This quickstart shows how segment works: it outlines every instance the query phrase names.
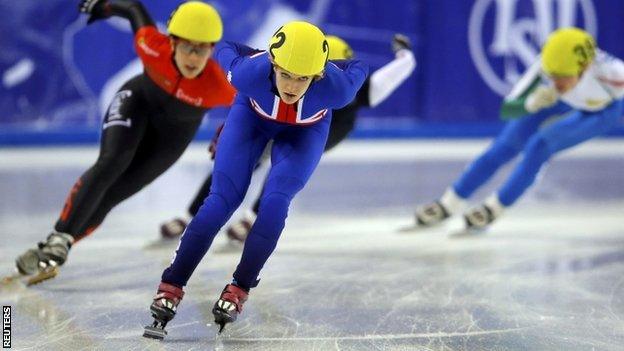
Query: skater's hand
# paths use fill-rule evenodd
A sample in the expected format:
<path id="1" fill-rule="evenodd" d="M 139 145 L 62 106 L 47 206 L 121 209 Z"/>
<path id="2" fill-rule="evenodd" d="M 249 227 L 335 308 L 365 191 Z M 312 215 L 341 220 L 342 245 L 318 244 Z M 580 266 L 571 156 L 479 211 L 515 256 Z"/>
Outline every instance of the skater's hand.
<path id="1" fill-rule="evenodd" d="M 213 137 L 210 142 L 209 146 L 208 151 L 211 157 L 211 160 L 214 160 L 216 156 L 217 146 L 218 140 L 222 131 L 224 124 L 221 124 L 217 129 L 214 136 Z"/>
<path id="2" fill-rule="evenodd" d="M 111 16 L 111 14 L 107 7 L 108 3 L 106 0 L 81 0 L 78 6 L 79 12 L 91 15 L 90 16 L 86 24 L 90 24 L 96 20 L 105 19 Z"/>
<path id="3" fill-rule="evenodd" d="M 552 106 L 556 103 L 559 97 L 554 87 L 539 86 L 529 95 L 525 101 L 525 109 L 530 113 L 534 113 L 545 108 Z"/>
<path id="4" fill-rule="evenodd" d="M 411 42 L 409 38 L 405 35 L 398 33 L 396 34 L 395 34 L 392 40 L 392 50 L 395 54 L 401 50 L 411 50 Z"/>
<path id="5" fill-rule="evenodd" d="M 208 149 L 208 153 L 209 153 L 211 160 L 214 160 L 216 156 L 216 149 L 217 143 L 215 139 L 213 139 L 215 138 L 211 139 Z"/>

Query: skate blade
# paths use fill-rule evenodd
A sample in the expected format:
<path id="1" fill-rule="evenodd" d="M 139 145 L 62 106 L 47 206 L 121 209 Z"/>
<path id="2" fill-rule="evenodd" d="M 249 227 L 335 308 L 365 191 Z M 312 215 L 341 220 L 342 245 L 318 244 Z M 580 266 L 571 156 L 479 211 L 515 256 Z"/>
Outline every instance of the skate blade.
<path id="1" fill-rule="evenodd" d="M 51 279 L 57 276 L 59 272 L 58 267 L 50 267 L 34 275 L 24 275 L 17 272 L 11 275 L 3 277 L 0 282 L 4 286 L 12 285 L 22 283 L 27 286 L 31 286 L 42 282 L 46 280 Z"/>
<path id="2" fill-rule="evenodd" d="M 429 225 L 412 224 L 408 226 L 400 227 L 397 231 L 400 233 L 408 234 L 413 233 L 417 233 L 431 230 L 437 228 L 441 227 L 444 223 L 442 222 L 441 222 Z"/>
<path id="3" fill-rule="evenodd" d="M 418 225 L 411 225 L 407 226 L 401 227 L 397 230 L 398 233 L 407 234 L 415 233 L 424 231 L 425 230 L 432 228 L 430 227 L 425 227 Z"/>
<path id="4" fill-rule="evenodd" d="M 50 267 L 32 276 L 28 276 L 26 279 L 26 284 L 27 286 L 31 286 L 53 278 L 57 276 L 59 272 L 59 271 L 58 267 Z"/>
<path id="5" fill-rule="evenodd" d="M 219 330 L 218 333 L 221 334 L 227 324 L 231 323 L 235 321 L 235 319 L 233 319 L 225 312 L 223 312 L 219 310 L 213 310 L 213 314 L 215 319 L 215 323 L 219 326 Z"/>
<path id="6" fill-rule="evenodd" d="M 151 326 L 145 326 L 144 330 L 143 337 L 155 339 L 159 340 L 163 340 L 166 335 L 167 335 L 167 331 L 163 329 Z"/>
<path id="7" fill-rule="evenodd" d="M 450 234 L 449 235 L 450 238 L 460 239 L 465 238 L 473 238 L 478 237 L 483 235 L 487 232 L 487 228 L 475 229 L 477 228 L 463 228 L 465 229 L 455 231 Z"/>

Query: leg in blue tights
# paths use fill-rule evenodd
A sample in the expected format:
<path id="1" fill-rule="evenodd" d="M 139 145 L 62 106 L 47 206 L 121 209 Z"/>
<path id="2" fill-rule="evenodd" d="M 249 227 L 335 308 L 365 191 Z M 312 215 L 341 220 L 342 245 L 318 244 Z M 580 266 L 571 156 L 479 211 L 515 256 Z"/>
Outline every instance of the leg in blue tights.
<path id="1" fill-rule="evenodd" d="M 181 287 L 185 286 L 194 270 L 208 250 L 216 234 L 227 221 L 239 205 L 244 197 L 250 182 L 252 171 L 265 146 L 269 139 L 266 132 L 263 128 L 268 122 L 260 120 L 250 109 L 243 104 L 237 103 L 232 108 L 220 137 L 216 157 L 212 184 L 210 193 L 185 231 L 183 235 L 171 265 L 163 273 L 161 281 Z"/>
<path id="2" fill-rule="evenodd" d="M 284 227 L 290 203 L 293 198 L 305 185 L 319 162 L 326 142 L 329 125 L 329 117 L 313 126 L 303 128 L 299 127 L 291 127 L 274 138 L 271 160 L 272 164 L 263 192 L 257 217 L 246 240 L 241 260 L 234 274 L 235 283 L 245 289 L 254 288 L 258 282 L 257 278 L 261 270 L 276 246 L 277 242 Z"/>
<path id="3" fill-rule="evenodd" d="M 504 184 L 498 193 L 498 197 L 502 205 L 509 206 L 516 202 L 519 197 L 532 185 L 543 164 L 553 155 L 560 151 L 579 144 L 594 137 L 605 134 L 617 125 L 622 115 L 623 104 L 620 100 L 613 103 L 603 110 L 598 112 L 588 112 L 576 111 L 565 118 L 541 130 L 530 139 L 524 151 L 524 158 L 514 170 L 510 177 Z"/>
<path id="4" fill-rule="evenodd" d="M 525 146 L 529 137 L 535 133 L 543 122 L 551 116 L 561 114 L 571 110 L 566 104 L 560 103 L 552 107 L 541 111 L 536 114 L 516 119 L 507 123 L 503 130 L 485 152 L 469 165 L 457 181 L 453 184 L 453 188 L 458 195 L 465 199 L 469 198 L 477 189 L 488 181 L 495 173 L 498 169 L 516 156 Z"/>

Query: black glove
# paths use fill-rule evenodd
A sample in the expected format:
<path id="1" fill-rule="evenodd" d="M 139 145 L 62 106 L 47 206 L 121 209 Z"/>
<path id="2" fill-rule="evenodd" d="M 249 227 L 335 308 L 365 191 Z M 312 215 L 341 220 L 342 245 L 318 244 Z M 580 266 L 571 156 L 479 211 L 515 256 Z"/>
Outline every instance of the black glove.
<path id="1" fill-rule="evenodd" d="M 392 51 L 395 53 L 403 49 L 411 50 L 411 42 L 409 38 L 405 35 L 398 33 L 394 35 L 392 42 Z"/>
<path id="2" fill-rule="evenodd" d="M 217 129 L 214 136 L 213 137 L 210 142 L 208 150 L 212 160 L 214 160 L 216 156 L 217 146 L 220 135 L 224 126 L 223 122 Z"/>
<path id="3" fill-rule="evenodd" d="M 91 15 L 90 16 L 87 22 L 88 25 L 97 20 L 106 19 L 112 15 L 107 7 L 108 3 L 106 0 L 81 0 L 78 6 L 79 12 Z"/>

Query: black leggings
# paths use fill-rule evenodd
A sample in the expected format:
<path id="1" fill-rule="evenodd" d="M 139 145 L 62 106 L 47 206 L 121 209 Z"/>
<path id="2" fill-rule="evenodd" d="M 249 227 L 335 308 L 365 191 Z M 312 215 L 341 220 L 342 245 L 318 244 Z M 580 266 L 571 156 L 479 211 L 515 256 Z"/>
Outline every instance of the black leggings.
<path id="1" fill-rule="evenodd" d="M 78 239 L 88 234 L 100 225 L 113 207 L 136 193 L 163 173 L 179 158 L 194 136 L 206 110 L 187 105 L 168 95 L 158 88 L 145 75 L 140 75 L 127 82 L 116 94 L 104 119 L 99 156 L 95 164 L 80 177 L 70 192 L 60 217 L 55 226 L 56 231 L 67 233 Z"/>

